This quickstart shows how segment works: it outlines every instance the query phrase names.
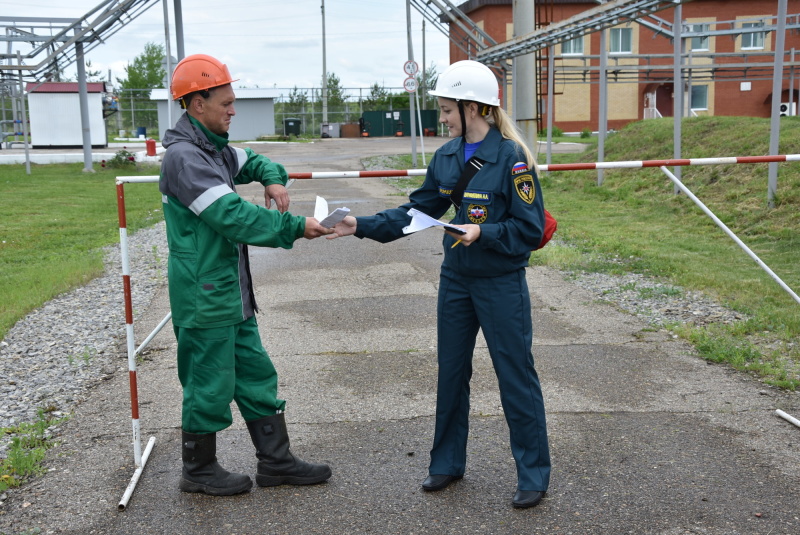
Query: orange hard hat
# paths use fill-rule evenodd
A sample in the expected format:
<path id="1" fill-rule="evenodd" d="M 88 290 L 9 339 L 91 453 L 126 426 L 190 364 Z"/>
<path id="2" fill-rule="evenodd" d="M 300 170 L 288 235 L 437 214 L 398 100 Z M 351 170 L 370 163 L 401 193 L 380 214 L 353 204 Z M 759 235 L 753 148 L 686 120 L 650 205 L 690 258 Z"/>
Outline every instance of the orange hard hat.
<path id="1" fill-rule="evenodd" d="M 176 100 L 191 93 L 224 85 L 234 82 L 226 65 L 211 56 L 200 54 L 195 54 L 185 58 L 178 63 L 172 75 L 171 88 L 173 99 Z"/>

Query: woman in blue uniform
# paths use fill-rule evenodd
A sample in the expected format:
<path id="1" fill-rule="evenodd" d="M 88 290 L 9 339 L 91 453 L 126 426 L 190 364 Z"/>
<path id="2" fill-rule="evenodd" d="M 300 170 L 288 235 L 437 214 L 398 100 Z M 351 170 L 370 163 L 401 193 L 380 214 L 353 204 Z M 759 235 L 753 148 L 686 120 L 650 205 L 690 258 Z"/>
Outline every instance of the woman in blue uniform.
<path id="1" fill-rule="evenodd" d="M 423 185 L 411 194 L 407 204 L 367 217 L 348 217 L 334 228 L 336 237 L 353 235 L 385 243 L 401 237 L 411 218 L 407 213 L 411 207 L 440 219 L 452 204 L 457 211 L 452 223 L 467 232 L 461 235 L 446 231 L 443 241 L 444 257 L 440 278 L 437 320 L 438 344 L 438 374 L 436 424 L 428 476 L 421 485 L 425 491 L 439 491 L 461 478 L 465 473 L 472 357 L 479 328 L 483 331 L 498 379 L 502 404 L 510 432 L 511 449 L 516 463 L 518 480 L 512 503 L 517 508 L 533 507 L 541 501 L 549 485 L 550 461 L 543 398 L 531 351 L 532 341 L 531 305 L 525 273 L 531 251 L 539 246 L 545 226 L 544 207 L 534 159 L 498 100 L 499 88 L 495 75 L 484 65 L 474 61 L 458 61 L 444 70 L 431 94 L 438 97 L 440 119 L 453 139 L 437 150 L 428 167 Z M 480 169 L 469 181 L 459 198 L 457 185 L 468 160 L 474 156 Z"/>

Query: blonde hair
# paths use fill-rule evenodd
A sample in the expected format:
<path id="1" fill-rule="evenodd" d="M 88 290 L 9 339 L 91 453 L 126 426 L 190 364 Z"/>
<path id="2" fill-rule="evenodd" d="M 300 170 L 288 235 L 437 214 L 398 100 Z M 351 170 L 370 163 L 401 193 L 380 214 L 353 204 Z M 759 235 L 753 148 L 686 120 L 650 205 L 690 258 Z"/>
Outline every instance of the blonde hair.
<path id="1" fill-rule="evenodd" d="M 524 153 L 525 159 L 528 164 L 529 168 L 535 168 L 538 175 L 538 167 L 535 159 L 530 149 L 524 141 L 520 132 L 512 120 L 507 114 L 502 107 L 496 106 L 492 106 L 490 116 L 487 116 L 487 121 L 498 129 L 503 137 L 511 140 L 515 142 L 520 150 Z"/>

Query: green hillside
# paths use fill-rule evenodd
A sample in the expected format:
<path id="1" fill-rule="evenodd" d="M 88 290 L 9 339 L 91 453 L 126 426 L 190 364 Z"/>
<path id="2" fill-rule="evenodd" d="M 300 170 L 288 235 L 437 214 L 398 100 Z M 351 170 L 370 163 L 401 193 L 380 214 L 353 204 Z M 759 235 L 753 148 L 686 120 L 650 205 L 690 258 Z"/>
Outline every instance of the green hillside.
<path id="1" fill-rule="evenodd" d="M 558 243 L 535 254 L 535 262 L 570 270 L 609 271 L 629 270 L 665 279 L 688 290 L 700 290 L 726 306 L 746 314 L 751 319 L 735 325 L 694 328 L 683 325 L 672 326 L 674 331 L 695 343 L 705 357 L 758 373 L 768 382 L 792 389 L 800 386 L 800 305 L 751 259 L 684 194 L 674 195 L 674 185 L 660 169 L 605 170 L 603 185 L 597 186 L 597 171 L 563 171 L 547 173 L 542 177 L 546 206 L 559 219 Z M 800 286 L 800 163 L 781 163 L 774 209 L 767 202 L 768 164 L 747 164 L 682 167 L 682 182 L 796 293 Z M 684 120 L 682 131 L 682 158 L 769 155 L 769 119 L 730 117 L 704 117 Z M 605 161 L 664 159 L 673 158 L 673 120 L 669 118 L 637 122 L 606 138 Z M 800 154 L 800 119 L 782 118 L 779 154 Z M 597 161 L 596 148 L 578 155 L 553 155 L 553 163 Z"/>

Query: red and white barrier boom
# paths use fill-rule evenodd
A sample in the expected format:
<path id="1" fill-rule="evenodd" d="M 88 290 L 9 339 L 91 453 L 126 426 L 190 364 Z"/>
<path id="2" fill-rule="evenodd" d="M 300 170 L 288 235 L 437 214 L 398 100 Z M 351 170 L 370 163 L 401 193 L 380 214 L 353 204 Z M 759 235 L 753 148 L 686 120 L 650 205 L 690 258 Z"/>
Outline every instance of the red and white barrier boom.
<path id="1" fill-rule="evenodd" d="M 776 155 L 711 158 L 679 159 L 605 162 L 560 164 L 542 165 L 537 166 L 542 171 L 554 171 L 639 168 L 666 167 L 673 167 L 699 165 L 744 164 L 800 161 L 800 153 L 790 155 Z M 386 177 L 422 176 L 426 174 L 426 169 L 362 171 L 326 172 L 289 173 L 289 178 L 302 179 L 345 178 Z"/>
<path id="2" fill-rule="evenodd" d="M 155 437 L 150 438 L 144 453 L 141 452 L 141 444 L 138 408 L 138 393 L 135 358 L 172 318 L 170 312 L 136 349 L 134 339 L 130 276 L 124 196 L 124 183 L 158 183 L 159 176 L 141 176 L 137 177 L 116 177 L 120 232 L 120 243 L 125 304 L 127 347 L 130 381 L 134 452 L 136 470 L 119 505 L 119 510 L 124 510 L 133 492 L 155 442 Z M 573 170 L 659 168 L 694 202 L 719 226 L 786 291 L 800 304 L 800 298 L 696 197 L 665 167 L 730 164 L 746 164 L 800 161 L 800 154 L 785 155 L 754 156 L 711 158 L 627 161 L 540 165 L 540 171 L 568 171 Z M 420 176 L 427 174 L 425 169 L 404 170 L 289 173 L 290 179 L 320 179 Z"/>

